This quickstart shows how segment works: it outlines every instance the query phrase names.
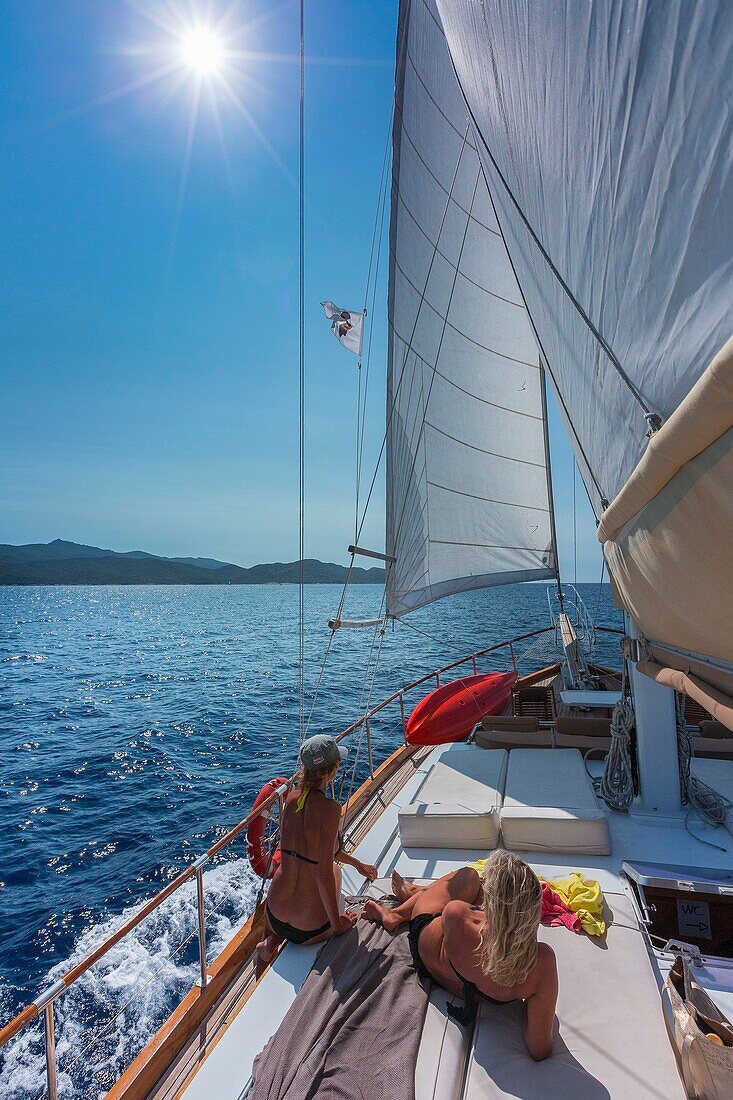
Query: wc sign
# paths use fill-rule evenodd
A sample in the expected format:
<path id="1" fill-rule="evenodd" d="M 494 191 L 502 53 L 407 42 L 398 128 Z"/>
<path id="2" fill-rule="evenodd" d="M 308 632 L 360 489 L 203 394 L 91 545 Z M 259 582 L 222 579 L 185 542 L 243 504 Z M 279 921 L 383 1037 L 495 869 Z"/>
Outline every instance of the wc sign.
<path id="1" fill-rule="evenodd" d="M 678 926 L 680 935 L 694 938 L 711 939 L 711 929 L 709 907 L 707 902 L 690 899 L 677 899 Z"/>

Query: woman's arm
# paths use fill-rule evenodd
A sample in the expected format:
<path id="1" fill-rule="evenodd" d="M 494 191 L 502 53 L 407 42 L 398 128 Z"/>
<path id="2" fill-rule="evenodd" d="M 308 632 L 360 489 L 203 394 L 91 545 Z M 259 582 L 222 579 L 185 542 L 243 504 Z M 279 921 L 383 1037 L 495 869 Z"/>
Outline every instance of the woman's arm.
<path id="1" fill-rule="evenodd" d="M 525 1043 L 532 1058 L 537 1061 L 546 1059 L 552 1052 L 555 1011 L 558 992 L 558 980 L 556 962 L 554 953 L 548 945 L 540 944 L 537 991 L 528 998 L 524 1030 Z"/>
<path id="2" fill-rule="evenodd" d="M 357 871 L 371 882 L 378 877 L 378 869 L 373 865 L 365 864 L 354 856 L 345 852 L 342 846 L 340 846 L 334 858 L 338 863 L 353 866 Z"/>
<path id="3" fill-rule="evenodd" d="M 317 884 L 320 897 L 329 920 L 336 933 L 346 932 L 354 924 L 354 920 L 339 913 L 339 899 L 337 895 L 334 871 L 334 852 L 336 845 L 340 820 L 340 806 L 334 801 L 329 800 L 322 806 L 318 855 Z"/>

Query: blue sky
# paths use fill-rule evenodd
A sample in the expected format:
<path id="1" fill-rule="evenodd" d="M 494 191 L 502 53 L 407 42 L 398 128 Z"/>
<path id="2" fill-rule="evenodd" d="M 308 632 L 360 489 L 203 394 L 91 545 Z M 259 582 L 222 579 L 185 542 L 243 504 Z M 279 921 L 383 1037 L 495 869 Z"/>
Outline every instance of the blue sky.
<path id="1" fill-rule="evenodd" d="M 0 411 L 0 541 L 19 543 L 60 537 L 121 550 L 139 548 L 163 554 L 213 556 L 243 564 L 297 558 L 298 273 L 297 168 L 298 18 L 295 2 L 186 0 L 6 0 L 0 15 L 1 164 L 0 169 L 2 296 L 0 307 L 3 395 Z M 335 0 L 307 0 L 306 150 L 307 204 L 307 555 L 341 562 L 353 532 L 355 361 L 331 336 L 318 302 L 327 297 L 348 308 L 361 308 L 390 112 L 397 0 Z M 243 54 L 230 64 L 228 80 L 237 103 L 219 86 L 202 95 L 194 130 L 191 126 L 194 81 L 182 69 L 151 79 L 171 59 L 172 38 L 157 21 L 185 23 L 192 11 L 222 13 L 229 7 L 230 48 Z M 558 416 L 551 408 L 551 436 L 561 560 L 566 579 L 573 578 L 572 459 Z M 365 467 L 370 475 L 383 432 L 386 288 L 383 265 L 375 316 Z M 578 479 L 578 579 L 598 580 L 601 561 L 591 509 Z M 384 544 L 382 479 L 362 540 L 375 548 Z"/>

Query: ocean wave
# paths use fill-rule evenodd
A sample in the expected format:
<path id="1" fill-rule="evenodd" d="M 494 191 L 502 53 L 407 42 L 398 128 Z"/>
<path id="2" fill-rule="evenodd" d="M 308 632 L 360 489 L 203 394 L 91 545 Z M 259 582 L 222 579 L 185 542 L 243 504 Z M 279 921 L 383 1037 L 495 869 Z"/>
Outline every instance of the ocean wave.
<path id="1" fill-rule="evenodd" d="M 86 973 L 55 1004 L 59 1096 L 65 1100 L 100 1100 L 198 978 L 198 955 L 196 893 L 195 880 L 184 885 Z M 208 957 L 211 962 L 251 913 L 259 881 L 253 874 L 246 858 L 222 862 L 205 873 Z M 6 1100 L 34 1100 L 45 1095 L 45 1063 L 41 1025 L 29 1026 L 5 1048 L 0 1069 L 0 1095 Z M 140 907 L 134 906 L 84 932 L 77 940 L 71 958 L 48 971 L 47 984 L 53 983 L 106 939 Z"/>
<path id="2" fill-rule="evenodd" d="M 34 662 L 32 663 L 44 662 L 48 659 L 46 656 L 41 654 L 32 654 L 20 654 L 7 656 L 2 659 L 3 663 L 14 662 L 18 661 L 25 662 Z"/>

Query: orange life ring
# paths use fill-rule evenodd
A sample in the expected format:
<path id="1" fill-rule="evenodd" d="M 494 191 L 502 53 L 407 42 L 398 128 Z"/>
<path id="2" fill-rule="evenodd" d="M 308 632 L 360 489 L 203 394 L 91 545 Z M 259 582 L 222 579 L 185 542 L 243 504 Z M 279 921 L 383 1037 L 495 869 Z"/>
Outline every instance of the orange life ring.
<path id="1" fill-rule="evenodd" d="M 254 872 L 263 879 L 272 877 L 280 863 L 281 857 L 280 847 L 276 849 L 271 858 L 265 843 L 265 831 L 267 822 L 270 816 L 269 808 L 256 816 L 250 824 L 246 833 L 249 860 Z M 289 782 L 285 777 L 278 777 L 269 781 L 262 787 L 253 804 L 252 810 L 256 810 L 279 787 Z"/>

